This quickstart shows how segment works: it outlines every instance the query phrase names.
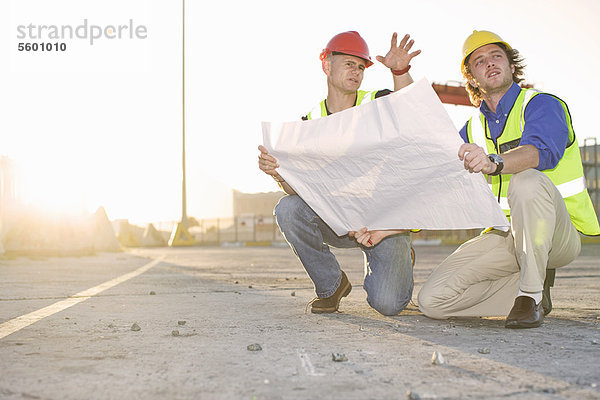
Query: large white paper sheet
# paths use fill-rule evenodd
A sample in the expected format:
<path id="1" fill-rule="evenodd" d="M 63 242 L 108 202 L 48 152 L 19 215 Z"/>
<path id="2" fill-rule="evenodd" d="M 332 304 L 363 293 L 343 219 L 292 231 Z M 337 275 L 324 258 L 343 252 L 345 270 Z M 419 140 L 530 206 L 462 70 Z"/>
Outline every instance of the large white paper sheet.
<path id="1" fill-rule="evenodd" d="M 407 88 L 375 100 L 323 118 L 277 124 L 268 122 L 262 124 L 264 145 L 280 164 L 279 173 L 325 222 L 340 236 L 366 226 L 371 230 L 388 229 L 426 229 L 435 230 L 480 228 L 492 226 L 507 231 L 509 224 L 482 174 L 471 174 L 465 170 L 457 155 L 462 140 L 438 97 L 426 79 L 422 79 Z"/>

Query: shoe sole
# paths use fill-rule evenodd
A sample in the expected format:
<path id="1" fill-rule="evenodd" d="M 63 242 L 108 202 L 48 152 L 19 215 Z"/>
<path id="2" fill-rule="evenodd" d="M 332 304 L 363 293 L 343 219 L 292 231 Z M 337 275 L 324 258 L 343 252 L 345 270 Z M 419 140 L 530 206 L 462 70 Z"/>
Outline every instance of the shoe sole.
<path id="1" fill-rule="evenodd" d="M 324 313 L 332 313 L 338 311 L 339 307 L 339 304 L 342 298 L 346 297 L 351 292 L 352 288 L 351 283 L 350 285 L 349 281 L 346 290 L 345 288 L 343 293 L 338 300 L 336 305 L 334 309 L 334 307 L 326 308 L 317 308 L 311 307 L 311 313 L 319 314 Z"/>

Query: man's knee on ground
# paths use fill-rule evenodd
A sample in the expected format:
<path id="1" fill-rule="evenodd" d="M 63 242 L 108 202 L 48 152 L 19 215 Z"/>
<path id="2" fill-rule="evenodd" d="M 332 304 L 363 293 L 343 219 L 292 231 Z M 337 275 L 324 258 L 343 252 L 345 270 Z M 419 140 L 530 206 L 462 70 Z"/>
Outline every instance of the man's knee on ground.
<path id="1" fill-rule="evenodd" d="M 383 315 L 388 316 L 393 316 L 399 314 L 409 303 L 412 297 L 396 298 L 387 298 L 368 295 L 367 301 L 372 308 Z"/>
<path id="2" fill-rule="evenodd" d="M 443 301 L 437 296 L 425 285 L 420 291 L 418 295 L 418 305 L 421 312 L 426 316 L 433 319 L 444 319 L 448 318 L 444 314 L 442 310 Z"/>

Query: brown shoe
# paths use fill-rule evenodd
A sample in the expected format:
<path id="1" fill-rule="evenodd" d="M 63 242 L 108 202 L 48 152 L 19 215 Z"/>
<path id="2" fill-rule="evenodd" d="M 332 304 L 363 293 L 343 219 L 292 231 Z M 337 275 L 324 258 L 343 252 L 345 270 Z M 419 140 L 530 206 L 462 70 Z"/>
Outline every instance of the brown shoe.
<path id="1" fill-rule="evenodd" d="M 536 305 L 533 298 L 526 296 L 518 296 L 515 300 L 513 307 L 506 319 L 505 324 L 505 328 L 518 329 L 533 328 L 538 327 L 543 323 L 544 315 L 541 303 Z"/>
<path id="2" fill-rule="evenodd" d="M 332 313 L 338 311 L 340 300 L 348 295 L 351 291 L 352 287 L 345 273 L 341 271 L 342 278 L 340 284 L 338 288 L 333 295 L 327 298 L 316 298 L 308 305 L 311 305 L 311 313 Z"/>

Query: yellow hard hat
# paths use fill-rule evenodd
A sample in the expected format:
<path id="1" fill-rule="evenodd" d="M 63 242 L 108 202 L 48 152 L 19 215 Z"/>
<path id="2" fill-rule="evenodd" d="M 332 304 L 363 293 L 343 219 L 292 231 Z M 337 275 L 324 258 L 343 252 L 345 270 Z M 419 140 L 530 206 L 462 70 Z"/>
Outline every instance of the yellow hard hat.
<path id="1" fill-rule="evenodd" d="M 461 70 L 464 65 L 466 58 L 473 52 L 479 48 L 485 45 L 495 43 L 501 43 L 505 45 L 509 49 L 513 49 L 510 45 L 504 41 L 503 41 L 501 37 L 494 33 L 489 31 L 480 31 L 474 30 L 472 34 L 465 40 L 463 47 L 463 56 L 461 64 Z"/>

